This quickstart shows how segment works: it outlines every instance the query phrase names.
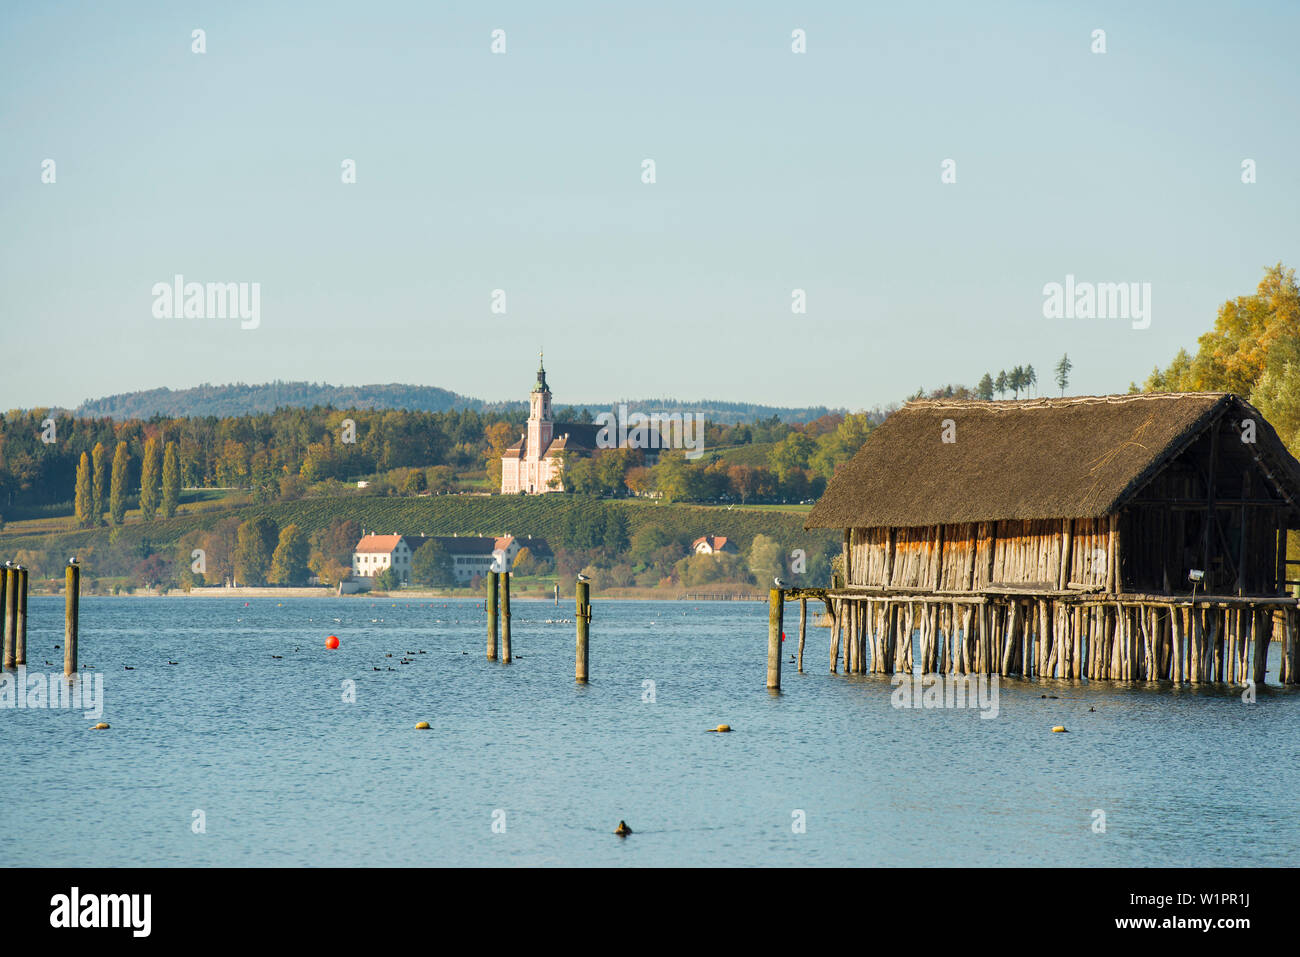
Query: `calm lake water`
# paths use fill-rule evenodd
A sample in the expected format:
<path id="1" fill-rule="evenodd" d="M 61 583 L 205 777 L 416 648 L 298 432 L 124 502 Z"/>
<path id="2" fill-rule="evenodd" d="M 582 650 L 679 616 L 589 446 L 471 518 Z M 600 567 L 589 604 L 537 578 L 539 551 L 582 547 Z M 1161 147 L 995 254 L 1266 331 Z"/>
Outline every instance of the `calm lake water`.
<path id="1" fill-rule="evenodd" d="M 1292 864 L 1300 832 L 1300 693 L 1271 686 L 1248 706 L 1238 691 L 1004 680 L 996 719 L 981 718 L 979 709 L 893 709 L 889 678 L 829 676 L 826 629 L 810 628 L 804 676 L 787 663 L 780 697 L 766 692 L 766 604 L 595 601 L 589 686 L 573 682 L 574 632 L 571 603 L 514 602 L 514 648 L 521 658 L 509 666 L 485 661 L 485 616 L 475 602 L 330 599 L 121 599 L 82 599 L 81 659 L 104 676 L 106 732 L 73 710 L 0 710 L 0 739 L 7 770 L 0 778 L 0 865 L 1221 865 Z M 29 671 L 61 671 L 63 600 L 36 596 L 30 601 Z M 635 830 L 625 841 L 611 834 L 621 818 Z M 195 809 L 204 811 L 207 833 L 192 833 Z M 342 701 L 347 679 L 355 680 L 355 703 Z M 1105 833 L 1092 830 L 1097 809 L 1105 812 Z M 731 735 L 705 732 L 721 722 L 733 726 Z M 342 640 L 337 652 L 323 647 L 329 633 Z"/>

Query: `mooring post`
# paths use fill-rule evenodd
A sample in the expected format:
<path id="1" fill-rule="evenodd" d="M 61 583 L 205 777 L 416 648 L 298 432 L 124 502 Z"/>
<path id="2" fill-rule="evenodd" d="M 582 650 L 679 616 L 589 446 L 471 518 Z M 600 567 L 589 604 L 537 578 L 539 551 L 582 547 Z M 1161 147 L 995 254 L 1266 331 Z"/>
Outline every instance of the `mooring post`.
<path id="1" fill-rule="evenodd" d="M 797 669 L 799 673 L 803 673 L 803 658 L 806 633 L 807 609 L 807 598 L 800 598 L 800 622 Z"/>
<path id="2" fill-rule="evenodd" d="M 64 671 L 66 676 L 76 675 L 78 667 L 78 631 L 80 567 L 75 559 L 69 562 L 66 568 L 65 587 L 65 637 L 64 646 L 65 654 Z"/>
<path id="3" fill-rule="evenodd" d="M 560 599 L 560 593 L 559 584 L 557 583 L 554 587 L 554 602 L 556 607 L 560 606 L 559 605 Z"/>
<path id="4" fill-rule="evenodd" d="M 589 673 L 589 626 L 591 615 L 589 600 L 589 582 L 578 581 L 576 585 L 575 593 L 576 611 L 576 629 L 577 639 L 575 675 L 577 682 L 587 683 Z"/>
<path id="5" fill-rule="evenodd" d="M 502 659 L 504 663 L 512 662 L 511 639 L 510 583 L 510 573 L 506 571 L 501 573 L 500 578 L 501 615 L 502 629 Z"/>
<path id="6" fill-rule="evenodd" d="M 781 658 L 781 641 L 784 598 L 782 589 L 773 587 L 769 591 L 769 632 L 768 655 L 767 688 L 773 690 L 780 690 Z"/>
<path id="7" fill-rule="evenodd" d="M 26 665 L 26 649 L 28 580 L 28 570 L 24 567 L 18 566 L 18 586 L 19 590 L 17 614 L 16 635 L 16 665 Z"/>
<path id="8" fill-rule="evenodd" d="M 497 660 L 499 581 L 499 573 L 493 570 L 488 572 L 487 625 L 487 660 L 492 661 Z"/>
<path id="9" fill-rule="evenodd" d="M 15 667 L 15 647 L 14 620 L 16 613 L 16 605 L 10 600 L 16 597 L 16 582 L 12 564 L 7 562 L 5 566 L 0 572 L 0 603 L 3 607 L 2 643 L 3 649 L 3 668 L 10 669 Z"/>

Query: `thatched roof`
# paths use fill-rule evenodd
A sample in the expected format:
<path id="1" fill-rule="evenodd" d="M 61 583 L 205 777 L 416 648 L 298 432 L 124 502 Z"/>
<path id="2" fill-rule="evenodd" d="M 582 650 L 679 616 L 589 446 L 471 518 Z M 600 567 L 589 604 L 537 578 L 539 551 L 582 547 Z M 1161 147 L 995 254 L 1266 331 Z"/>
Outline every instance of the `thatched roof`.
<path id="1" fill-rule="evenodd" d="M 807 520 L 806 528 L 899 527 L 1000 520 L 1102 517 L 1119 507 L 1224 413 L 1235 419 L 1247 415 L 1257 419 L 1257 449 L 1294 501 L 1300 501 L 1300 462 L 1290 455 L 1260 413 L 1240 397 L 1226 393 L 1147 393 L 1126 395 L 1013 401 L 919 400 L 910 402 L 873 431 L 857 455 L 838 470 Z M 955 424 L 956 442 L 949 444 L 941 441 L 945 419 Z"/>

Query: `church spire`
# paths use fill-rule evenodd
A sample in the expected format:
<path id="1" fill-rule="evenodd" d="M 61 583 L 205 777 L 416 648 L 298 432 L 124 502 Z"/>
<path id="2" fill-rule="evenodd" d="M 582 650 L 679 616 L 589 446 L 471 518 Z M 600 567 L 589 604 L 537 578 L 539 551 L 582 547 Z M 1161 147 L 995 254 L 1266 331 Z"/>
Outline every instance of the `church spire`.
<path id="1" fill-rule="evenodd" d="M 537 375 L 537 380 L 533 392 L 549 392 L 549 388 L 546 381 L 543 359 L 543 353 L 539 351 L 539 367 Z"/>

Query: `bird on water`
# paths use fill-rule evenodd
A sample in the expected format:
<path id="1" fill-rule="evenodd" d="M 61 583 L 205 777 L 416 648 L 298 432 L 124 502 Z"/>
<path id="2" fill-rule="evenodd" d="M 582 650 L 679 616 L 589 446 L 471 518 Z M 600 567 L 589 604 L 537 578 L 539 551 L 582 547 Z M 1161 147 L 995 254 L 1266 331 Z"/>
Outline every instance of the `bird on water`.
<path id="1" fill-rule="evenodd" d="M 619 836 L 625 837 L 631 834 L 632 830 L 626 825 L 625 821 L 620 820 L 619 824 L 614 833 Z"/>

